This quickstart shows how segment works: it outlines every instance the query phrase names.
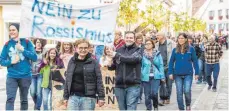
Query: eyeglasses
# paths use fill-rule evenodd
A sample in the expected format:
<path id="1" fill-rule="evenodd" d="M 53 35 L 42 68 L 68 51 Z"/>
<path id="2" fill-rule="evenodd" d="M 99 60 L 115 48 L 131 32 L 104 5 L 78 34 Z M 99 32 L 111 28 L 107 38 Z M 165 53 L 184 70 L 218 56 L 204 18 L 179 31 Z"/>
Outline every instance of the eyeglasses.
<path id="1" fill-rule="evenodd" d="M 79 50 L 87 50 L 89 48 L 87 47 L 78 47 Z"/>
<path id="2" fill-rule="evenodd" d="M 152 45 L 152 43 L 147 43 L 144 45 Z"/>
<path id="3" fill-rule="evenodd" d="M 186 38 L 179 38 L 177 39 L 182 39 L 182 40 Z"/>

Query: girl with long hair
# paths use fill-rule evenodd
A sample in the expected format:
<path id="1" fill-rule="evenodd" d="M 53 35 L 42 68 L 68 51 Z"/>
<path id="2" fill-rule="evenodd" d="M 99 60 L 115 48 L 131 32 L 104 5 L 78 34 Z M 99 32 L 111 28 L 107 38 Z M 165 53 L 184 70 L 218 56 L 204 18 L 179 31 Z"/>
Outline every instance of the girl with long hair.
<path id="1" fill-rule="evenodd" d="M 186 110 L 191 110 L 191 89 L 193 77 L 193 67 L 195 70 L 195 78 L 197 81 L 199 72 L 198 61 L 195 50 L 188 42 L 188 36 L 184 33 L 180 33 L 178 37 L 178 42 L 177 47 L 173 49 L 169 64 L 168 75 L 169 73 L 169 78 L 172 79 L 174 78 L 175 80 L 176 87 L 177 99 L 179 110 L 184 110 L 186 105 Z M 185 101 L 186 103 L 184 107 L 183 99 L 183 95 L 185 95 Z"/>
<path id="2" fill-rule="evenodd" d="M 58 52 L 55 48 L 50 48 L 52 49 L 49 49 L 45 56 L 45 58 L 42 63 L 39 69 L 41 74 L 43 75 L 43 78 L 41 86 L 43 89 L 43 102 L 44 110 L 51 110 L 52 108 L 52 81 L 54 77 L 53 76 L 60 70 L 64 68 L 64 67 L 63 63 L 61 59 L 59 59 Z M 60 78 L 58 79 L 62 81 L 62 83 L 64 83 L 63 79 Z"/>

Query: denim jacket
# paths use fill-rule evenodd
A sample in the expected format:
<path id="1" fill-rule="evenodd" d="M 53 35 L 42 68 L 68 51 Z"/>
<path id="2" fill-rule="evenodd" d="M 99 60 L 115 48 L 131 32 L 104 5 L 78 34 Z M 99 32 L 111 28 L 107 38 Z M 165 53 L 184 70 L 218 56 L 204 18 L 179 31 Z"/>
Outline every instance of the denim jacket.
<path id="1" fill-rule="evenodd" d="M 142 61 L 141 74 L 142 72 L 141 80 L 144 81 L 149 81 L 150 69 L 152 65 L 151 66 L 152 62 L 153 62 L 154 65 L 153 69 L 154 67 L 153 72 L 155 80 L 156 79 L 163 79 L 165 78 L 164 71 L 163 60 L 161 55 L 159 51 L 157 51 L 153 60 L 154 61 L 152 61 L 151 61 L 144 56 L 143 55 Z"/>

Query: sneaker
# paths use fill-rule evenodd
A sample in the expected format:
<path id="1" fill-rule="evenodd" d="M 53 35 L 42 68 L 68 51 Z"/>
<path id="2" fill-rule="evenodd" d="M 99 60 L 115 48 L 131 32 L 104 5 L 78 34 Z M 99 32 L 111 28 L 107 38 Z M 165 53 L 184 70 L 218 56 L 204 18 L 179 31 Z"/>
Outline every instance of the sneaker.
<path id="1" fill-rule="evenodd" d="M 207 82 L 205 81 L 203 81 L 203 84 L 207 84 Z"/>
<path id="2" fill-rule="evenodd" d="M 217 92 L 217 89 L 216 88 L 212 88 L 213 92 Z"/>
<path id="3" fill-rule="evenodd" d="M 170 100 L 165 100 L 164 104 L 165 103 L 166 104 L 170 104 Z"/>
<path id="4" fill-rule="evenodd" d="M 212 89 L 211 88 L 211 86 L 208 86 L 208 90 Z"/>
<path id="5" fill-rule="evenodd" d="M 158 108 L 154 108 L 154 111 L 158 111 Z"/>
<path id="6" fill-rule="evenodd" d="M 164 100 L 160 100 L 158 103 L 159 106 L 164 106 Z"/>
<path id="7" fill-rule="evenodd" d="M 138 102 L 138 104 L 141 104 L 141 99 L 139 99 Z"/>
<path id="8" fill-rule="evenodd" d="M 196 84 L 201 84 L 202 82 L 201 81 L 197 81 Z"/>
<path id="9" fill-rule="evenodd" d="M 191 111 L 191 107 L 190 106 L 186 106 L 186 111 Z"/>

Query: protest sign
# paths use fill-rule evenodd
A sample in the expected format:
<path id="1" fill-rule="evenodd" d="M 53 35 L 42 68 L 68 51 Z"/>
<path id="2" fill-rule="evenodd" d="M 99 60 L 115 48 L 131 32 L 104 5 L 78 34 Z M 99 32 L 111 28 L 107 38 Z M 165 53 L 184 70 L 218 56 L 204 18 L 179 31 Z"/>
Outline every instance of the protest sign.
<path id="1" fill-rule="evenodd" d="M 72 42 L 80 38 L 85 38 L 89 40 L 96 45 L 100 45 L 113 44 L 114 38 L 114 32 L 116 23 L 116 19 L 119 6 L 119 2 L 108 4 L 99 4 L 95 5 L 81 6 L 69 4 L 65 4 L 61 3 L 42 0 L 22 0 L 22 11 L 20 23 L 21 27 L 20 28 L 20 37 L 29 38 L 41 38 L 45 39 L 56 40 L 66 42 Z"/>
<path id="2" fill-rule="evenodd" d="M 119 110 L 117 100 L 114 93 L 115 81 L 115 71 L 109 71 L 107 67 L 102 67 L 100 68 L 101 70 L 103 81 L 105 93 L 105 102 L 104 106 L 101 107 L 97 106 L 96 107 L 95 111 L 96 110 Z"/>

